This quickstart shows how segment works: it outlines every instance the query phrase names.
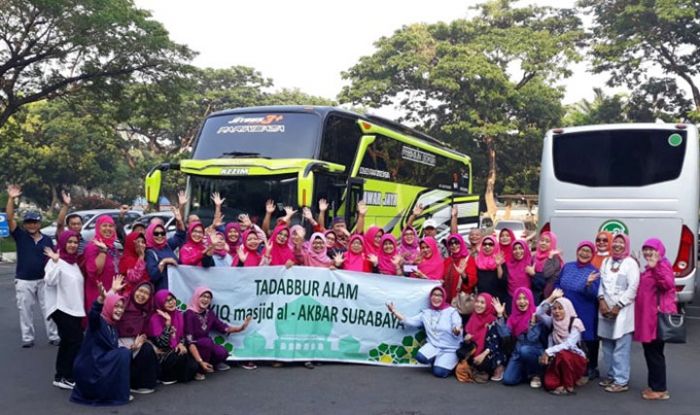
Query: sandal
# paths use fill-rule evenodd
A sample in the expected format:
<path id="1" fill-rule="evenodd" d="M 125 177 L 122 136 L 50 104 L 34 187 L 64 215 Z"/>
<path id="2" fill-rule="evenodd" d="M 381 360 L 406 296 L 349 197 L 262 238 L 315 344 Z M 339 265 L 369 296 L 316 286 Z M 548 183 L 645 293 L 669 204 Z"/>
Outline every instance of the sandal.
<path id="1" fill-rule="evenodd" d="M 564 389 L 566 388 L 560 386 L 553 390 L 549 391 L 550 394 L 558 396 L 565 396 L 571 393 Z"/>
<path id="2" fill-rule="evenodd" d="M 666 400 L 670 399 L 670 395 L 668 391 L 664 391 L 658 392 L 651 390 L 646 390 L 642 392 L 642 398 L 646 400 Z"/>
<path id="3" fill-rule="evenodd" d="M 625 392 L 629 390 L 629 386 L 625 384 L 626 385 L 622 385 L 613 383 L 605 388 L 606 393 L 607 392 L 614 393 L 618 393 Z"/>
<path id="4" fill-rule="evenodd" d="M 603 387 L 607 387 L 613 384 L 614 382 L 614 380 L 610 378 L 605 378 L 598 383 L 599 386 Z"/>
<path id="5" fill-rule="evenodd" d="M 589 377 L 587 376 L 583 376 L 580 378 L 575 382 L 576 386 L 582 386 L 586 385 L 589 381 Z"/>
<path id="6" fill-rule="evenodd" d="M 536 376 L 535 376 L 531 379 L 530 383 L 530 387 L 536 389 L 540 388 L 542 387 L 542 383 L 540 378 Z"/>

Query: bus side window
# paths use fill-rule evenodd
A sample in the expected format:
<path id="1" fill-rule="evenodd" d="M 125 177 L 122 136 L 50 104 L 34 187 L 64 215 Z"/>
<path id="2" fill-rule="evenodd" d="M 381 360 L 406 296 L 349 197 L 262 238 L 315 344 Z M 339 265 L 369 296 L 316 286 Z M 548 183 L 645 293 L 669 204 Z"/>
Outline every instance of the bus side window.
<path id="1" fill-rule="evenodd" d="M 354 119 L 340 116 L 335 114 L 330 114 L 327 119 L 322 139 L 321 154 L 320 159 L 322 160 L 344 165 L 346 168 L 345 175 L 350 173 L 362 132 Z"/>

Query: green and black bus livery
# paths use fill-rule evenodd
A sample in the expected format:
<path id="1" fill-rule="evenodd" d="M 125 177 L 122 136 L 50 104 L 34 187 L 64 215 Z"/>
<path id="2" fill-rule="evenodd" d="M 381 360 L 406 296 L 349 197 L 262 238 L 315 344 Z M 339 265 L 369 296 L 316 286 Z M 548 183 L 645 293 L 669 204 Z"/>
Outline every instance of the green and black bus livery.
<path id="1" fill-rule="evenodd" d="M 435 220 L 442 226 L 449 226 L 451 206 L 458 206 L 460 224 L 478 223 L 478 196 L 472 194 L 471 162 L 469 157 L 453 150 L 436 139 L 404 126 L 376 116 L 362 115 L 332 107 L 283 106 L 279 107 L 252 107 L 218 112 L 208 116 L 199 132 L 191 158 L 154 167 L 146 178 L 146 197 L 151 204 L 158 200 L 161 183 L 161 170 L 178 169 L 188 175 L 189 211 L 206 220 L 213 216 L 212 192 L 220 192 L 227 200 L 223 213 L 229 220 L 245 212 L 260 223 L 268 199 L 274 200 L 280 213 L 284 206 L 308 206 L 317 214 L 317 201 L 323 198 L 330 203 L 328 215 L 344 217 L 350 229 L 355 225 L 357 201 L 364 200 L 368 207 L 366 226 L 376 224 L 386 231 L 399 234 L 416 204 L 424 205 L 424 212 L 414 223 L 419 226 L 427 217 Z"/>

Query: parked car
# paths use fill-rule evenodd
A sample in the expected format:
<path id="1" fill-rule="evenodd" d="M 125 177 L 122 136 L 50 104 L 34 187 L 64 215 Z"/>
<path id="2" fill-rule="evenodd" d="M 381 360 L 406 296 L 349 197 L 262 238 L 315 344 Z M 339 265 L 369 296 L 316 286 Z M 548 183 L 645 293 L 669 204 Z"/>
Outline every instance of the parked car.
<path id="1" fill-rule="evenodd" d="M 525 222 L 517 220 L 501 220 L 495 225 L 494 232 L 498 235 L 502 229 L 510 229 L 514 234 L 516 239 L 520 239 L 528 241 L 534 237 L 535 232 L 530 232 L 527 228 Z"/>
<path id="2" fill-rule="evenodd" d="M 86 241 L 92 240 L 95 234 L 95 228 L 97 219 L 102 216 L 107 215 L 111 216 L 116 224 L 118 220 L 120 211 L 116 209 L 95 209 L 93 210 L 89 210 L 70 212 L 69 215 L 77 214 L 82 218 L 83 224 L 81 232 L 82 238 Z M 142 216 L 141 211 L 131 210 L 126 213 L 125 220 L 127 226 Z M 50 237 L 56 242 L 56 225 L 55 223 L 50 226 L 41 229 L 41 232 Z"/>
<path id="3" fill-rule="evenodd" d="M 147 228 L 153 218 L 159 218 L 163 221 L 167 234 L 168 239 L 173 236 L 176 230 L 176 222 L 173 213 L 169 211 L 161 211 L 146 214 L 142 216 L 125 227 L 125 233 L 127 234 L 131 233 L 132 229 L 135 224 L 141 224 Z"/>

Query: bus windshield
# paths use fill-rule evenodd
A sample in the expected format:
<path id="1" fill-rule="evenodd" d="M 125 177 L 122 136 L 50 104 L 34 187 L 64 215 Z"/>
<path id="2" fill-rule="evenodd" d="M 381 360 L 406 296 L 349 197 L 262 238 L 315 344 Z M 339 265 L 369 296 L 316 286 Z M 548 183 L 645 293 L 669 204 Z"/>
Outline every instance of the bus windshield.
<path id="1" fill-rule="evenodd" d="M 195 147 L 193 159 L 206 159 L 226 157 L 243 157 L 276 159 L 281 158 L 314 158 L 321 120 L 318 115 L 310 113 L 238 113 L 211 117 L 206 120 Z"/>
<path id="2" fill-rule="evenodd" d="M 683 166 L 687 140 L 685 131 L 653 130 L 632 129 L 628 130 L 610 129 L 604 130 L 572 133 L 554 136 L 553 147 L 554 172 L 557 179 L 564 182 L 593 187 L 638 187 L 673 180 L 679 177 Z"/>
<path id="3" fill-rule="evenodd" d="M 260 225 L 265 214 L 265 204 L 268 199 L 274 200 L 277 205 L 277 211 L 272 217 L 283 215 L 283 206 L 297 206 L 297 198 L 298 179 L 296 174 L 291 175 L 265 176 L 238 178 L 216 178 L 197 176 L 190 176 L 191 196 L 191 205 L 190 213 L 198 214 L 205 223 L 210 223 L 213 218 L 214 206 L 210 196 L 214 192 L 218 192 L 227 198 L 222 210 L 226 222 L 235 221 L 241 213 L 249 214 L 252 221 Z"/>

